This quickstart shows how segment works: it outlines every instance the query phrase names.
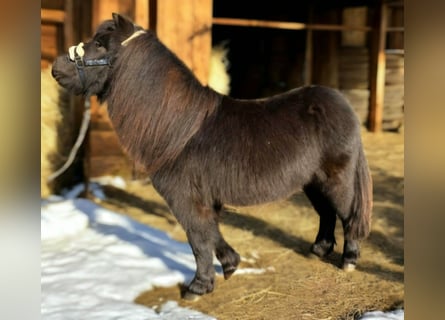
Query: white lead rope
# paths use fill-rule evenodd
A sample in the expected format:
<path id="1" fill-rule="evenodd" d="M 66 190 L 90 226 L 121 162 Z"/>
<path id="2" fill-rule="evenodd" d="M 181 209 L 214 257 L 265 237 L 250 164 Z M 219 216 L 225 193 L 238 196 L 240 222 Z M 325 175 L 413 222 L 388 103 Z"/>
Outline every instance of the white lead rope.
<path id="1" fill-rule="evenodd" d="M 75 156 L 83 141 L 85 137 L 88 127 L 90 119 L 91 112 L 90 107 L 90 101 L 88 96 L 85 100 L 85 108 L 82 122 L 77 139 L 73 147 L 70 152 L 69 156 L 67 160 L 62 167 L 48 177 L 47 180 L 49 182 L 53 180 L 61 174 L 71 165 L 75 158 Z"/>

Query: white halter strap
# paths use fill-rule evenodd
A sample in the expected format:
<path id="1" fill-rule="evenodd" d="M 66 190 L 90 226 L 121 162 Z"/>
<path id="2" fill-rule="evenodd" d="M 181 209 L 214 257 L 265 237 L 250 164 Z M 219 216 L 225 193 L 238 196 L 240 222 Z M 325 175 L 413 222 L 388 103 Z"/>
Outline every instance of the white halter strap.
<path id="1" fill-rule="evenodd" d="M 137 31 L 136 31 L 129 37 L 125 40 L 121 42 L 122 47 L 123 46 L 126 46 L 131 40 L 147 32 L 143 30 L 139 30 Z"/>
<path id="2" fill-rule="evenodd" d="M 78 45 L 72 46 L 68 49 L 69 55 L 70 60 L 73 61 L 75 60 L 75 53 L 77 53 L 80 57 L 84 57 L 85 52 L 83 48 L 84 44 L 85 43 L 81 42 Z M 133 34 L 123 41 L 121 43 L 122 46 L 126 46 L 130 41 L 139 36 L 147 32 L 143 30 L 139 30 L 133 33 Z"/>

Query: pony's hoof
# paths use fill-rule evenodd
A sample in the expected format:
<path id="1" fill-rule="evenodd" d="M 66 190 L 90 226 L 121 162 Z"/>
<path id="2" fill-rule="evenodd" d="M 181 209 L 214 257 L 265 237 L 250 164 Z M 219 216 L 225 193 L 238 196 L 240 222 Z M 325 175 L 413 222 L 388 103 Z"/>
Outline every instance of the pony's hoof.
<path id="1" fill-rule="evenodd" d="M 322 258 L 316 254 L 312 252 L 310 252 L 307 254 L 307 258 L 308 258 L 312 260 L 319 260 Z"/>
<path id="2" fill-rule="evenodd" d="M 224 274 L 224 279 L 227 280 L 231 277 L 236 270 L 238 268 L 234 267 L 228 267 L 230 268 L 225 268 L 223 272 Z"/>
<path id="3" fill-rule="evenodd" d="M 314 252 L 310 252 L 306 254 L 306 257 L 311 260 L 320 260 L 324 257 L 320 257 L 317 253 L 316 255 Z"/>
<path id="4" fill-rule="evenodd" d="M 310 249 L 310 253 L 315 255 L 319 257 L 320 258 L 324 258 L 328 256 L 329 254 L 333 252 L 335 241 L 333 242 L 329 242 L 325 240 L 323 240 L 313 244 L 312 245 Z"/>
<path id="5" fill-rule="evenodd" d="M 201 296 L 197 294 L 193 293 L 189 291 L 185 291 L 182 297 L 185 300 L 193 302 L 199 300 Z"/>
<path id="6" fill-rule="evenodd" d="M 343 263 L 342 269 L 347 272 L 351 272 L 355 270 L 356 269 L 356 265 L 352 263 L 345 263 L 344 265 Z"/>

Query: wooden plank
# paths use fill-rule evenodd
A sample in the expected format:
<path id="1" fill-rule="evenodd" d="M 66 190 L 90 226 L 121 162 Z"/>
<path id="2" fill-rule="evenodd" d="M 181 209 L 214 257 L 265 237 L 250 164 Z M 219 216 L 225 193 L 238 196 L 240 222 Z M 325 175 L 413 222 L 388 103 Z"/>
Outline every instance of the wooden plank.
<path id="1" fill-rule="evenodd" d="M 388 32 L 392 32 L 388 34 L 388 44 L 389 48 L 394 49 L 404 49 L 404 7 L 395 7 L 397 8 L 392 7 L 389 12 L 390 22 L 390 27 L 388 27 Z"/>
<path id="2" fill-rule="evenodd" d="M 404 68 L 386 68 L 385 75 L 385 83 L 388 84 L 403 84 L 404 82 Z"/>
<path id="3" fill-rule="evenodd" d="M 58 52 L 58 45 L 57 41 L 58 37 L 58 31 L 59 27 L 54 24 L 41 24 L 41 56 L 48 60 L 53 60 L 57 56 Z"/>
<path id="4" fill-rule="evenodd" d="M 63 10 L 47 9 L 41 9 L 41 22 L 46 23 L 64 23 L 65 19 L 65 13 Z"/>
<path id="5" fill-rule="evenodd" d="M 368 129 L 372 132 L 378 132 L 382 130 L 383 106 L 384 101 L 385 79 L 385 52 L 386 38 L 387 16 L 387 5 L 383 1 L 379 1 L 374 18 L 374 29 L 372 33 L 371 58 L 370 71 L 370 99 L 368 123 Z"/>
<path id="6" fill-rule="evenodd" d="M 350 103 L 355 112 L 358 114 L 361 121 L 361 123 L 366 123 L 368 113 L 369 97 L 369 89 L 342 89 L 341 91 Z"/>
<path id="7" fill-rule="evenodd" d="M 339 87 L 342 89 L 369 89 L 369 54 L 367 48 L 355 47 L 343 47 L 340 52 L 339 63 L 339 77 L 338 75 Z M 369 101 L 367 101 L 366 105 L 369 106 Z"/>
<path id="8" fill-rule="evenodd" d="M 227 25 L 245 27 L 256 27 L 271 28 L 293 30 L 302 30 L 307 29 L 311 30 L 340 31 L 346 31 L 351 30 L 368 32 L 371 31 L 371 28 L 367 26 L 351 26 L 332 24 L 312 24 L 296 22 L 272 21 L 266 20 L 246 19 L 234 18 L 218 17 L 214 17 L 212 20 L 213 24 L 222 25 Z"/>
<path id="9" fill-rule="evenodd" d="M 342 15 L 343 25 L 350 27 L 354 27 L 361 28 L 366 26 L 368 9 L 367 7 L 349 7 L 343 9 Z M 341 42 L 343 46 L 362 47 L 366 46 L 366 32 L 354 30 L 350 30 L 348 31 L 343 31 L 341 37 Z"/>
<path id="10" fill-rule="evenodd" d="M 336 32 L 319 32 L 315 31 L 313 35 L 313 52 L 316 53 L 313 57 L 313 71 L 312 83 L 319 84 L 337 88 L 339 87 L 339 45 L 338 47 L 340 33 Z M 333 9 L 320 12 L 318 11 L 314 11 L 311 23 L 324 23 L 335 24 L 339 23 L 339 9 Z"/>
<path id="11" fill-rule="evenodd" d="M 404 27 L 389 27 L 387 30 L 387 32 L 402 32 L 403 34 L 404 30 Z"/>

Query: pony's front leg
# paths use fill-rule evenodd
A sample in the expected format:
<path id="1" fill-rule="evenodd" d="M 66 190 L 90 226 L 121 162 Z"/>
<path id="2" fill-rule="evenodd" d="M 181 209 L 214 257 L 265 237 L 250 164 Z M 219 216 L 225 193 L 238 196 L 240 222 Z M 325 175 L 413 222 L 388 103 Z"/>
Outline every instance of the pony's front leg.
<path id="1" fill-rule="evenodd" d="M 173 213 L 184 229 L 193 252 L 197 267 L 194 278 L 183 293 L 183 298 L 190 300 L 194 300 L 199 296 L 213 291 L 214 287 L 215 270 L 213 264 L 213 254 L 215 246 L 219 239 L 219 234 L 217 217 L 212 209 L 199 205 L 194 205 L 178 207 L 179 206 L 170 206 Z"/>
<path id="2" fill-rule="evenodd" d="M 218 225 L 218 218 L 220 213 L 220 209 L 213 207 L 212 209 L 201 206 L 196 206 L 192 212 L 197 215 L 197 219 L 190 224 L 187 224 L 186 233 L 194 254 L 197 266 L 197 270 L 194 278 L 188 287 L 183 297 L 186 299 L 193 300 L 197 298 L 197 295 L 201 295 L 213 291 L 214 287 L 214 281 L 215 271 L 213 265 L 213 252 L 215 252 L 217 258 L 220 262 L 223 269 L 224 277 L 227 280 L 235 271 L 240 261 L 240 256 L 224 239 L 220 232 Z"/>
<path id="3" fill-rule="evenodd" d="M 201 295 L 212 292 L 214 288 L 214 284 L 215 270 L 213 264 L 213 250 L 214 246 L 213 237 L 211 233 L 212 228 L 211 223 L 203 223 L 203 221 L 196 221 L 189 227 L 186 230 L 187 237 L 195 258 L 197 269 L 194 278 L 189 285 L 187 289 L 184 293 L 183 298 L 190 300 L 193 300 L 198 297 L 195 295 Z"/>

